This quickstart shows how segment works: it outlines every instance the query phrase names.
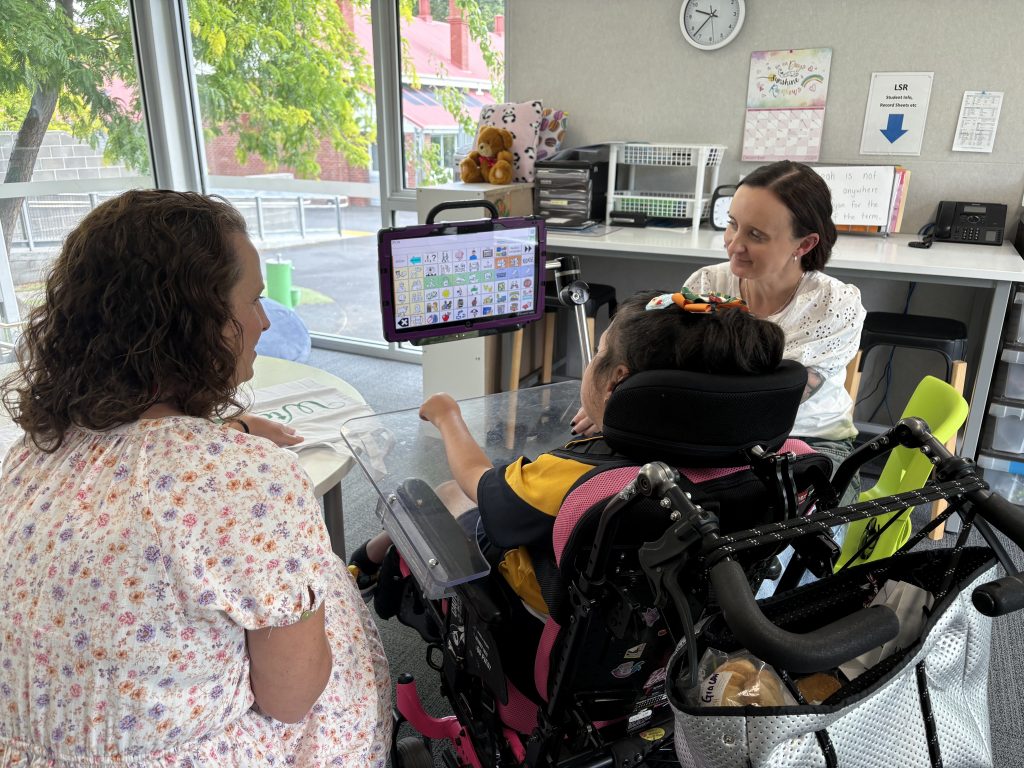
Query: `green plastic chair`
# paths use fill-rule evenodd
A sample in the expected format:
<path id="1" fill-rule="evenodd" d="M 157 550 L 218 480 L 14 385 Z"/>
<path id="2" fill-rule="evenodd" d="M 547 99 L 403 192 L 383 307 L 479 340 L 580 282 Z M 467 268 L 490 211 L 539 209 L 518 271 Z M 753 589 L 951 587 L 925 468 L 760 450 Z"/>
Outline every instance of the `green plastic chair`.
<path id="1" fill-rule="evenodd" d="M 946 382 L 931 376 L 926 376 L 919 382 L 900 418 L 919 417 L 926 421 L 933 435 L 944 444 L 953 437 L 967 418 L 969 405 L 960 392 Z M 912 525 L 909 512 L 905 510 L 854 522 L 849 525 L 835 569 L 839 571 L 855 556 L 865 540 L 865 535 L 884 526 L 893 516 L 901 517 L 882 533 L 874 545 L 849 565 L 855 565 L 888 557 L 898 550 L 910 538 Z M 876 484 L 859 495 L 858 501 L 862 502 L 921 488 L 927 482 L 933 466 L 924 454 L 917 450 L 899 446 L 890 453 Z"/>

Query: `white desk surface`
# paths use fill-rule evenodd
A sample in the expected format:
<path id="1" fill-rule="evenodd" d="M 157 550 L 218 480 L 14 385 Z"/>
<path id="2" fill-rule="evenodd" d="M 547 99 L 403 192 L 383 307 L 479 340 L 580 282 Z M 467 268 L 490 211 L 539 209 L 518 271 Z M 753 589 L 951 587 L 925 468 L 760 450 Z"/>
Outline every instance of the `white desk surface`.
<path id="1" fill-rule="evenodd" d="M 325 371 L 300 363 L 258 355 L 254 367 L 254 378 L 247 384 L 254 389 L 268 387 L 283 383 L 307 378 L 325 386 L 333 387 L 355 403 L 365 403 L 364 399 L 358 391 L 347 382 Z M 297 452 L 300 466 L 308 473 L 314 485 L 316 496 L 322 496 L 341 481 L 354 465 L 354 459 L 349 453 L 339 454 L 331 446 L 317 445 Z"/>
<path id="2" fill-rule="evenodd" d="M 1007 240 L 1000 246 L 991 246 L 936 242 L 928 249 L 909 248 L 908 243 L 921 238 L 904 234 L 887 236 L 843 234 L 839 238 L 826 268 L 827 272 L 842 271 L 879 273 L 879 277 L 905 277 L 927 282 L 955 283 L 959 279 L 970 285 L 973 281 L 1024 282 L 1024 260 Z M 551 231 L 546 232 L 548 251 L 600 256 L 612 256 L 670 262 L 679 257 L 717 262 L 726 259 L 722 232 L 704 228 L 693 231 L 689 228 L 642 228 L 622 227 L 604 236 L 590 236 Z"/>
<path id="3" fill-rule="evenodd" d="M 254 366 L 255 376 L 247 386 L 258 389 L 286 382 L 308 378 L 326 386 L 334 387 L 358 404 L 365 402 L 359 392 L 347 382 L 322 370 L 299 363 L 261 356 L 257 358 Z M 309 475 L 314 485 L 316 496 L 322 496 L 339 483 L 354 465 L 354 459 L 348 454 L 339 454 L 330 447 L 321 445 L 298 452 L 299 463 Z M 0 365 L 0 378 L 13 370 L 13 364 Z M 0 419 L 7 421 L 6 412 L 0 410 Z"/>
<path id="4" fill-rule="evenodd" d="M 973 310 L 981 319 L 982 337 L 973 342 L 981 348 L 972 375 L 975 384 L 969 398 L 972 404 L 965 430 L 962 452 L 973 458 L 977 449 L 999 347 L 1003 320 L 1013 283 L 1024 282 L 1024 260 L 1008 240 L 999 246 L 935 242 L 928 249 L 912 248 L 907 244 L 920 237 L 904 234 L 887 236 L 841 234 L 825 270 L 841 279 L 873 278 L 922 282 L 983 289 L 989 300 Z M 726 259 L 722 232 L 706 228 L 643 228 L 621 227 L 603 236 L 592 236 L 553 231 L 547 232 L 547 249 L 550 254 L 566 253 L 589 257 L 656 262 L 689 262 L 686 269 L 691 270 L 694 262 L 718 263 Z"/>

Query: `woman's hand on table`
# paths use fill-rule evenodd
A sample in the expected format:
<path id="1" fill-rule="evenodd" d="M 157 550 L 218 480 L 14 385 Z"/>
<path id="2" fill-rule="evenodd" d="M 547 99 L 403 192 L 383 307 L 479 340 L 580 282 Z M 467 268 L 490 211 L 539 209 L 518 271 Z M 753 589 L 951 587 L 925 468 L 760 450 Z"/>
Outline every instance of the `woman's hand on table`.
<path id="1" fill-rule="evenodd" d="M 235 427 L 254 435 L 269 439 L 277 445 L 283 447 L 295 445 L 302 442 L 304 438 L 296 432 L 294 428 L 275 421 L 251 414 L 244 414 L 234 422 L 244 422 L 248 429 L 242 428 L 241 423 L 231 423 Z"/>
<path id="2" fill-rule="evenodd" d="M 599 428 L 590 418 L 582 407 L 581 407 L 571 422 L 571 429 L 573 434 L 584 436 L 591 436 L 599 432 Z"/>

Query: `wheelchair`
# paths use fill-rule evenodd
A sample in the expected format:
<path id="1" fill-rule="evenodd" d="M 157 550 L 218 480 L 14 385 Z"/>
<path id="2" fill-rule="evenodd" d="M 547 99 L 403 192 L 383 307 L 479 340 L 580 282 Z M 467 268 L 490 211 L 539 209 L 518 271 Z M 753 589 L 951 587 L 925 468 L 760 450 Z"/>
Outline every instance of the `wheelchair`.
<path id="1" fill-rule="evenodd" d="M 963 560 L 975 566 L 997 557 L 1010 575 L 974 588 L 975 605 L 986 615 L 1000 615 L 1024 607 L 1024 586 L 989 525 L 994 525 L 1019 545 L 1024 539 L 1021 511 L 989 492 L 970 462 L 949 454 L 918 419 L 907 419 L 861 448 L 833 473 L 830 460 L 789 435 L 807 378 L 803 367 L 787 361 L 765 377 L 734 377 L 659 370 L 634 375 L 617 388 L 608 402 L 603 435 L 613 452 L 598 458 L 562 500 L 549 543 L 530 551 L 549 614 L 541 621 L 529 612 L 432 490 L 450 477 L 438 436 L 411 411 L 372 417 L 396 436 L 387 476 L 374 480 L 382 499 L 377 510 L 401 557 L 394 610 L 399 620 L 418 629 L 453 714 L 439 719 L 425 713 L 411 677 L 398 678 L 395 715 L 421 735 L 395 741 L 393 766 L 433 766 L 430 742 L 442 741 L 445 765 L 455 768 L 555 767 L 578 768 L 729 764 L 711 751 L 722 748 L 715 734 L 695 743 L 680 727 L 703 733 L 682 692 L 695 684 L 698 653 L 711 643 L 726 649 L 744 647 L 781 670 L 804 672 L 830 669 L 894 638 L 900 627 L 894 614 L 881 606 L 863 609 L 848 574 L 831 575 L 838 548 L 830 537 L 832 527 L 938 497 L 951 503 L 936 525 L 955 512 L 974 523 L 989 545 Z M 463 401 L 463 418 L 495 464 L 556 449 L 569 435 L 569 421 L 580 407 L 577 381 Z M 838 499 L 858 468 L 898 445 L 920 448 L 934 458 L 937 479 L 919 492 L 838 508 Z M 753 596 L 763 579 L 777 577 L 777 555 L 790 544 L 821 581 L 758 604 Z M 804 608 L 803 594 L 819 595 L 813 611 Z M 867 675 L 856 691 L 882 678 Z M 868 565 L 849 569 L 858 580 Z M 829 742 L 826 728 L 813 741 Z"/>

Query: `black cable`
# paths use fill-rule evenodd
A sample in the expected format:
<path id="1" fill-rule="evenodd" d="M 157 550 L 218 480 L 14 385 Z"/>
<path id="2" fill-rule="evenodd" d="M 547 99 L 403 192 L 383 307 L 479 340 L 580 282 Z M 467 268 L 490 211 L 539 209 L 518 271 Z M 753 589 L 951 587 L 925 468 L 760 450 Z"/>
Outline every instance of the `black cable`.
<path id="1" fill-rule="evenodd" d="M 857 406 L 868 400 L 873 396 L 886 377 L 886 372 L 890 369 L 895 349 L 891 348 L 888 361 L 887 361 L 882 373 L 876 381 L 874 387 L 865 395 L 858 399 Z M 877 412 L 881 404 L 881 400 L 867 420 L 870 421 Z"/>
<path id="2" fill-rule="evenodd" d="M 892 364 L 895 350 L 893 346 L 881 375 L 875 385 L 869 393 L 857 401 L 858 405 L 873 396 L 884 379 L 885 382 L 884 395 L 869 416 L 867 421 L 873 421 L 880 409 L 884 405 L 889 424 L 894 422 L 888 397 L 891 386 L 893 374 Z M 909 282 L 902 314 L 905 315 L 909 314 L 910 304 L 917 285 L 915 281 Z M 929 224 L 924 226 L 918 234 L 923 234 L 925 230 L 929 230 L 935 225 Z"/>

